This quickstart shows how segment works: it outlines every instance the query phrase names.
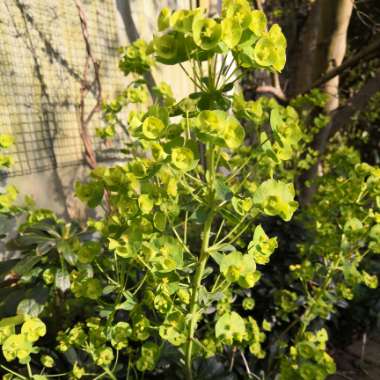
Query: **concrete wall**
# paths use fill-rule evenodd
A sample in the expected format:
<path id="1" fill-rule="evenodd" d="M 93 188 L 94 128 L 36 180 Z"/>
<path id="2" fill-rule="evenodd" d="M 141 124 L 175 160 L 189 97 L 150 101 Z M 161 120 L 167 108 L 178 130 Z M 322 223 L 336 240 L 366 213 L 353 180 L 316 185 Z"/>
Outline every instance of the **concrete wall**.
<path id="1" fill-rule="evenodd" d="M 13 153 L 17 163 L 8 181 L 19 188 L 21 196 L 28 193 L 34 197 L 38 206 L 52 209 L 63 216 L 82 217 L 85 212 L 73 195 L 74 182 L 87 178 L 88 170 L 81 162 L 83 149 L 79 134 L 78 111 L 79 94 L 85 56 L 85 50 L 77 11 L 72 1 L 62 0 L 8 0 L 0 4 L 0 31 L 3 44 L 0 54 L 0 133 L 10 133 L 16 135 L 16 145 Z M 101 63 L 101 75 L 104 97 L 110 99 L 123 89 L 128 82 L 117 69 L 118 57 L 117 48 L 138 38 L 151 39 L 156 28 L 156 17 L 163 6 L 174 8 L 189 8 L 191 2 L 195 4 L 196 0 L 82 0 L 88 20 L 90 37 L 95 56 Z M 179 67 L 159 67 L 152 72 L 155 82 L 165 81 L 172 85 L 176 97 L 180 99 L 193 90 L 193 84 L 185 78 Z M 91 123 L 92 131 L 103 122 L 98 114 Z M 91 94 L 86 100 L 88 108 L 95 103 L 95 97 Z M 107 149 L 94 139 L 97 151 Z M 123 144 L 123 138 L 113 142 L 116 149 Z M 206 6 L 219 3 L 203 0 Z"/>

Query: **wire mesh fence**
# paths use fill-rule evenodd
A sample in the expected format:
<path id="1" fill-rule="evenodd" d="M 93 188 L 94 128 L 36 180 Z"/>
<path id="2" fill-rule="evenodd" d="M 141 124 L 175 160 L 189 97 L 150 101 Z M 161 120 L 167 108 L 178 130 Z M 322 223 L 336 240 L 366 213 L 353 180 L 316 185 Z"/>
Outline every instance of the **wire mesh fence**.
<path id="1" fill-rule="evenodd" d="M 80 89 L 86 57 L 85 43 L 82 35 L 79 16 L 74 1 L 64 0 L 47 1 L 43 0 L 3 0 L 0 5 L 0 133 L 9 133 L 15 137 L 16 143 L 10 152 L 15 161 L 9 176 L 23 175 L 58 167 L 77 164 L 83 161 L 83 146 L 80 135 L 79 113 Z M 119 43 L 114 0 L 88 0 L 82 1 L 87 18 L 90 41 L 94 56 L 100 63 L 100 74 L 104 98 L 111 98 L 123 89 L 126 81 L 118 69 L 118 51 Z M 118 139 L 111 145 L 105 145 L 94 136 L 95 127 L 102 125 L 101 116 L 98 112 L 91 123 L 91 133 L 96 152 L 106 160 L 122 142 Z M 97 103 L 93 87 L 85 101 L 86 107 L 89 111 Z M 93 72 L 89 72 L 89 77 L 93 76 Z"/>

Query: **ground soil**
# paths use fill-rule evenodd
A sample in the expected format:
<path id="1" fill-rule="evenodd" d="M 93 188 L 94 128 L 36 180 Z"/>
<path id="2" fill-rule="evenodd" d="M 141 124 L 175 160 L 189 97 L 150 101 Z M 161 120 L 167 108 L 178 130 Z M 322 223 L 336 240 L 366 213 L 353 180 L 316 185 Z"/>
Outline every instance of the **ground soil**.
<path id="1" fill-rule="evenodd" d="M 343 349 L 335 349 L 333 355 L 337 364 L 337 373 L 329 378 L 328 380 L 380 380 L 380 335 L 376 335 L 359 339 L 358 339 L 351 345 Z"/>

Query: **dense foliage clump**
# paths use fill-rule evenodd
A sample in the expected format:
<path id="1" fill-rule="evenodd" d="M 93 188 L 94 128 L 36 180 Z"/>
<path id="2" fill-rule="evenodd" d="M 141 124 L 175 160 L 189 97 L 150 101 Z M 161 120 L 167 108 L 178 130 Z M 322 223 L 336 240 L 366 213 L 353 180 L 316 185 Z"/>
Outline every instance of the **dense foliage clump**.
<path id="1" fill-rule="evenodd" d="M 158 33 L 149 43 L 139 40 L 122 50 L 121 71 L 135 77 L 124 93 L 104 107 L 105 128 L 97 129 L 98 136 L 109 138 L 115 134 L 118 116 L 124 105 L 137 104 L 139 108 L 128 113 L 127 161 L 112 167 L 96 166 L 87 182 L 76 184 L 76 195 L 91 208 L 103 207 L 103 216 L 87 221 L 85 226 L 60 219 L 48 210 L 36 210 L 30 203 L 21 209 L 13 206 L 15 190 L 11 187 L 0 199 L 0 217 L 23 213 L 17 236 L 8 243 L 9 249 L 20 251 L 21 256 L 4 269 L 4 280 L 10 283 L 0 305 L 7 317 L 0 321 L 1 366 L 8 379 L 85 378 L 235 379 L 239 378 L 322 379 L 335 372 L 334 361 L 327 351 L 328 332 L 320 323 L 334 312 L 340 300 L 351 299 L 356 285 L 377 286 L 376 278 L 362 268 L 368 255 L 380 251 L 380 169 L 359 162 L 355 153 L 344 171 L 341 151 L 332 156 L 315 203 L 300 217 L 312 237 L 299 248 L 299 254 L 283 275 L 286 281 L 281 288 L 276 285 L 276 273 L 268 280 L 272 256 L 280 241 L 265 230 L 269 220 L 291 221 L 298 207 L 293 180 L 300 171 L 314 162 L 315 154 L 307 148 L 310 136 L 305 127 L 307 103 L 324 101 L 317 92 L 298 99 L 292 105 L 282 106 L 272 99 L 246 100 L 234 87 L 244 69 L 281 71 L 285 64 L 286 40 L 278 24 L 268 27 L 265 14 L 242 1 L 224 1 L 222 14 L 209 19 L 203 9 L 171 11 L 164 7 L 158 18 Z M 167 84 L 161 83 L 153 89 L 155 97 L 150 104 L 145 80 L 141 76 L 157 62 L 168 65 L 179 64 L 195 86 L 196 91 L 178 102 Z M 328 121 L 321 114 L 313 120 L 313 134 Z M 256 302 L 264 293 L 268 303 L 263 314 Z M 9 141 L 3 136 L 0 147 L 6 147 Z"/>

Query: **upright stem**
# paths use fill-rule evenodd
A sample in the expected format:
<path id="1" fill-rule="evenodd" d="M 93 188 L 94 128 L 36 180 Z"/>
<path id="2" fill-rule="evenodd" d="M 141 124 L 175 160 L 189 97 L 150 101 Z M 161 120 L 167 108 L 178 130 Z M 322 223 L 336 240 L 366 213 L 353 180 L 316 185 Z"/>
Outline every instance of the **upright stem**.
<path id="1" fill-rule="evenodd" d="M 111 378 L 109 379 L 116 380 L 117 380 L 115 375 L 113 373 L 108 367 L 105 367 L 103 368 L 105 373 Z"/>
<path id="2" fill-rule="evenodd" d="M 190 320 L 187 343 L 185 353 L 186 377 L 187 380 L 193 380 L 192 367 L 192 354 L 193 342 L 199 317 L 199 312 L 198 297 L 202 279 L 209 256 L 209 251 L 208 251 L 210 240 L 211 229 L 215 214 L 214 207 L 214 188 L 215 170 L 214 147 L 208 145 L 207 158 L 208 158 L 207 163 L 209 175 L 208 178 L 208 182 L 210 209 L 203 228 L 202 237 L 202 242 L 199 259 L 192 286 L 192 292 L 190 304 Z"/>
<path id="3" fill-rule="evenodd" d="M 198 297 L 202 279 L 203 275 L 209 255 L 208 250 L 209 243 L 212 223 L 214 218 L 214 214 L 211 210 L 205 222 L 203 230 L 203 235 L 200 256 L 192 287 L 192 293 L 190 305 L 190 322 L 187 345 L 185 354 L 186 372 L 186 380 L 193 380 L 192 369 L 192 352 L 194 335 L 196 330 L 197 323 L 199 318 L 198 315 L 199 308 L 198 307 Z"/>
<path id="4" fill-rule="evenodd" d="M 324 281 L 322 285 L 318 289 L 319 293 L 317 295 L 314 299 L 314 303 L 317 303 L 331 283 L 332 277 L 334 275 L 334 271 L 338 268 L 339 264 L 340 264 L 341 258 L 339 257 L 336 263 L 330 266 L 327 273 Z M 300 341 L 298 340 L 303 337 L 304 334 L 310 323 L 309 319 L 312 309 L 312 308 L 309 304 L 307 308 L 301 317 L 301 324 L 302 322 L 300 329 L 297 333 L 296 337 L 296 341 Z"/>
<path id="5" fill-rule="evenodd" d="M 29 362 L 27 362 L 26 365 L 27 365 L 27 369 L 28 375 L 30 379 L 33 379 L 33 375 Z"/>

